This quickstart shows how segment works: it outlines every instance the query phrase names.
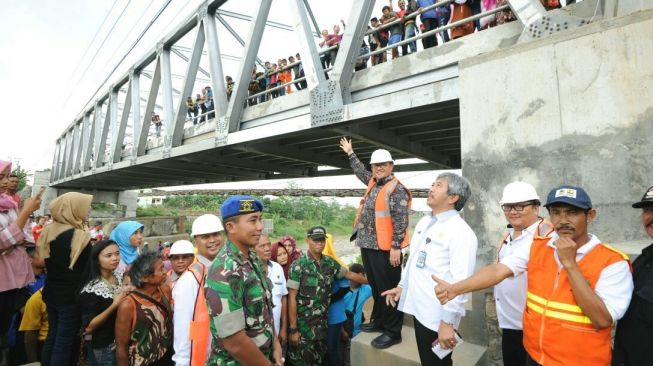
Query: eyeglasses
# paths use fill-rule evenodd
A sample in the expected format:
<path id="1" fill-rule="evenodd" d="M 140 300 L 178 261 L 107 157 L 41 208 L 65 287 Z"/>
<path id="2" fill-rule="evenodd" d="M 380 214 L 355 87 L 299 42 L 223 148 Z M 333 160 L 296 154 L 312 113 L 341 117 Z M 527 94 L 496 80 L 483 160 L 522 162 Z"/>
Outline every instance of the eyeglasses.
<path id="1" fill-rule="evenodd" d="M 527 203 L 525 204 L 505 204 L 501 205 L 502 210 L 506 213 L 508 213 L 513 209 L 517 212 L 523 212 L 524 208 L 535 204 L 531 203 Z"/>
<path id="2" fill-rule="evenodd" d="M 185 254 L 181 255 L 173 255 L 169 256 L 169 258 L 171 261 L 182 260 L 187 260 L 194 257 L 194 255 L 190 254 Z"/>
<path id="3" fill-rule="evenodd" d="M 375 163 L 371 164 L 371 167 L 373 168 L 377 168 L 384 167 L 382 168 L 389 167 L 391 163 L 390 162 L 387 162 L 383 163 Z"/>

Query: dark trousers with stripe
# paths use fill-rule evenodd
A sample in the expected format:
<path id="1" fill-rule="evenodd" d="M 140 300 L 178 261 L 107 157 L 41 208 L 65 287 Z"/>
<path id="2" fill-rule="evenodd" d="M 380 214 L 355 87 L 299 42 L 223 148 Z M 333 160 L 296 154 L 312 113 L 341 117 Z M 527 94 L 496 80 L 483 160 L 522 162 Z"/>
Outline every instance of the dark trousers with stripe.
<path id="1" fill-rule="evenodd" d="M 386 305 L 385 298 L 380 295 L 385 291 L 396 287 L 401 279 L 401 266 L 393 267 L 390 265 L 389 252 L 378 250 L 361 248 L 361 254 L 366 274 L 373 293 L 374 305 L 371 320 L 383 329 L 383 333 L 395 339 L 401 337 L 401 330 L 403 323 L 403 313 L 396 308 Z"/>

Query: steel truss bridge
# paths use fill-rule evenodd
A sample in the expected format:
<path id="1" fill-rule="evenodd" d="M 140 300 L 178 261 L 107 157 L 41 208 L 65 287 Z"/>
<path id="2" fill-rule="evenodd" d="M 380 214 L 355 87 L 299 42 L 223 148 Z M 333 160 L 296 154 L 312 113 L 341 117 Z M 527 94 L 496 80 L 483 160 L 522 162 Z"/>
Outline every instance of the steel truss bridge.
<path id="1" fill-rule="evenodd" d="M 375 0 L 353 0 L 346 28 L 333 65 L 327 72 L 323 69 L 314 36 L 319 29 L 307 0 L 289 0 L 292 26 L 267 20 L 273 0 L 260 0 L 253 16 L 235 15 L 220 9 L 227 0 L 209 0 L 185 19 L 79 114 L 57 139 L 50 180 L 52 187 L 71 189 L 121 190 L 150 187 L 266 179 L 310 177 L 351 174 L 349 163 L 337 144 L 341 136 L 352 137 L 357 155 L 366 161 L 374 149 L 382 147 L 391 151 L 395 159 L 419 158 L 418 164 L 395 165 L 395 171 L 410 171 L 461 168 L 458 62 L 520 42 L 525 42 L 584 24 L 584 20 L 570 16 L 548 14 L 537 0 L 510 0 L 510 6 L 520 21 L 480 32 L 353 73 Z M 308 88 L 266 102 L 248 106 L 248 87 L 266 26 L 290 30 L 297 39 Z M 240 58 L 221 53 L 216 21 L 229 28 L 224 16 L 235 16 L 249 21 L 249 32 L 240 42 L 245 47 Z M 192 95 L 198 83 L 209 84 L 213 90 L 214 109 L 206 122 L 193 125 L 186 116 L 185 97 Z M 240 63 L 231 98 L 227 99 L 222 59 L 238 59 Z M 431 35 L 509 8 L 505 6 L 426 33 Z M 176 55 L 186 62 L 186 75 L 172 75 L 171 55 Z M 156 111 L 161 114 L 163 124 L 159 136 L 154 132 L 151 115 Z M 180 45 L 183 37 L 192 37 L 192 47 Z M 450 4 L 454 0 L 442 0 L 432 7 Z M 173 87 L 174 77 L 182 80 L 180 87 Z M 390 46 L 370 54 L 386 53 Z M 151 85 L 141 89 L 144 79 Z"/>

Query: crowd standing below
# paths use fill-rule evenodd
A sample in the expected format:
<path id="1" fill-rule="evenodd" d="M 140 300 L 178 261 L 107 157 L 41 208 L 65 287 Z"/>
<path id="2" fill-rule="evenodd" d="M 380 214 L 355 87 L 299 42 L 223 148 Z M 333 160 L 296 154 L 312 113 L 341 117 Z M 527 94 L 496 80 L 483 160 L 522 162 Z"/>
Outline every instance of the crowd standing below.
<path id="1" fill-rule="evenodd" d="M 628 257 L 588 232 L 598 213 L 585 189 L 565 184 L 548 192 L 545 205 L 550 221 L 540 216 L 540 198 L 532 184 L 516 181 L 506 185 L 499 203 L 509 227 L 499 242 L 497 262 L 473 274 L 478 239 L 460 214 L 472 192 L 466 179 L 454 173 L 441 173 L 433 183 L 426 201 L 432 212 L 419 221 L 411 238 L 406 227 L 411 194 L 392 174 L 394 161 L 387 150 L 375 150 L 371 156 L 372 173 L 357 159 L 349 139 L 339 141 L 357 176 L 368 188 L 355 217 L 353 238 L 360 247 L 363 264 L 346 265 L 335 253 L 332 238 L 323 225 L 310 228 L 306 235 L 307 251 L 302 253 L 290 235 L 274 243 L 262 233 L 262 202 L 248 196 L 230 196 L 220 208 L 223 221 L 214 214 L 201 215 L 192 223 L 191 240 L 179 240 L 169 248 L 145 249 L 142 224 L 133 220 L 120 223 L 106 240 L 99 221 L 90 229 L 86 224 L 93 196 L 74 192 L 63 194 L 49 204 L 52 222 L 42 217 L 30 226 L 30 215 L 40 207 L 40 193 L 19 205 L 6 193 L 12 164 L 0 160 L 0 299 L 3 350 L 10 344 L 12 353 L 2 352 L 2 363 L 10 356 L 13 364 L 39 361 L 44 365 L 234 365 L 239 364 L 348 365 L 348 341 L 362 330 L 382 333 L 371 342 L 375 348 L 390 347 L 400 341 L 401 327 L 393 320 L 396 315 L 412 314 L 418 352 L 422 365 L 451 365 L 453 352 L 439 358 L 431 350 L 433 344 L 451 352 L 460 342 L 459 325 L 464 316 L 467 293 L 494 285 L 505 365 L 561 365 L 584 364 L 647 365 L 652 307 L 651 245 L 644 249 L 631 268 Z M 653 186 L 632 207 L 641 210 L 642 226 L 653 239 Z M 378 297 L 370 321 L 364 325 L 363 305 L 369 297 Z M 402 270 L 402 248 L 410 241 L 411 253 Z M 613 350 L 610 331 L 617 321 Z M 170 269 L 166 271 L 161 253 L 168 257 Z"/>

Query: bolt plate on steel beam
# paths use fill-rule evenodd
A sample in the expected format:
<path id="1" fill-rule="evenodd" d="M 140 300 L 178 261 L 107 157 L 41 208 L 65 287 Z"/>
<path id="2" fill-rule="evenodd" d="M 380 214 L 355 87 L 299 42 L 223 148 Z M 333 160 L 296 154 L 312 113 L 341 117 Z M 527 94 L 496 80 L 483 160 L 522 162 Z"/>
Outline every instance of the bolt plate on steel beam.
<path id="1" fill-rule="evenodd" d="M 528 40 L 532 40 L 550 36 L 563 31 L 580 27 L 588 24 L 591 22 L 588 20 L 573 16 L 558 14 L 554 14 L 550 12 L 547 15 L 525 27 L 519 41 Z"/>
<path id="2" fill-rule="evenodd" d="M 215 145 L 216 147 L 223 146 L 227 144 L 228 129 L 228 119 L 224 116 L 219 118 L 216 124 Z"/>
<path id="3" fill-rule="evenodd" d="M 343 104 L 339 86 L 337 82 L 333 80 L 328 80 L 324 83 L 322 83 L 310 91 L 311 126 L 319 126 L 326 125 L 342 121 L 344 112 Z"/>

